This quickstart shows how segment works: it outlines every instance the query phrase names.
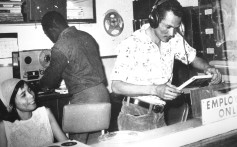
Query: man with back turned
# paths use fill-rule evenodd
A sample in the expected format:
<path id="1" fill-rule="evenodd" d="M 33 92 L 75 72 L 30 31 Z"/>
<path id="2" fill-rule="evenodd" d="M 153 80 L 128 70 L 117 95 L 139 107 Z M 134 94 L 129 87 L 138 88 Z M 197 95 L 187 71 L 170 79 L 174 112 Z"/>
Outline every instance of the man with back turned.
<path id="1" fill-rule="evenodd" d="M 108 91 L 104 83 L 106 80 L 102 64 L 99 53 L 99 48 L 97 43 L 91 35 L 86 32 L 77 29 L 73 26 L 69 27 L 67 22 L 63 16 L 59 13 L 54 11 L 50 11 L 43 16 L 41 23 L 44 31 L 47 36 L 54 44 L 51 51 L 51 58 L 49 67 L 45 71 L 44 76 L 40 79 L 40 84 L 42 88 L 57 88 L 62 80 L 64 80 L 70 94 L 72 94 L 72 98 L 70 100 L 70 104 L 79 103 L 90 103 L 105 102 L 109 102 L 109 96 Z"/>

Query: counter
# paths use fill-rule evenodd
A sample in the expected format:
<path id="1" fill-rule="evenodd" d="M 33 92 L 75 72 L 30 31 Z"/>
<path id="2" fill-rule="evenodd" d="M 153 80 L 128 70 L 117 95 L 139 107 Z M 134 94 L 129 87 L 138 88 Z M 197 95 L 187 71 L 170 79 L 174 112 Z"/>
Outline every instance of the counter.
<path id="1" fill-rule="evenodd" d="M 221 83 L 221 84 L 209 86 L 201 88 L 198 88 L 190 90 L 190 94 L 192 109 L 192 111 L 194 118 L 182 123 L 178 123 L 164 127 L 146 131 L 140 133 L 132 140 L 117 138 L 114 136 L 104 141 L 91 145 L 94 147 L 105 147 L 109 146 L 114 147 L 123 147 L 127 146 L 132 147 L 144 146 L 173 147 L 182 146 L 189 147 L 193 147 L 193 146 L 197 147 L 202 146 L 207 147 L 211 146 L 220 147 L 226 147 L 237 146 L 237 116 L 232 116 L 228 118 L 205 124 L 203 124 L 202 117 L 201 104 L 201 100 L 210 98 L 215 97 L 216 92 L 219 91 L 224 92 L 223 94 L 227 93 L 232 89 L 237 88 L 237 84 Z"/>
<path id="2" fill-rule="evenodd" d="M 121 140 L 119 144 L 115 139 L 114 142 L 110 140 L 91 145 L 94 147 L 127 147 L 125 146 L 134 147 L 146 146 L 169 147 L 175 147 L 180 146 L 191 147 L 195 146 L 196 147 L 202 146 L 203 147 L 208 146 L 206 147 L 213 146 L 218 147 L 222 146 L 224 147 L 237 146 L 237 117 L 228 119 L 224 120 L 210 124 L 206 125 L 202 125 L 201 120 L 199 119 L 193 119 L 183 123 L 179 123 L 165 127 L 160 128 L 142 132 L 139 139 L 136 141 L 128 142 L 124 142 L 124 144 Z"/>

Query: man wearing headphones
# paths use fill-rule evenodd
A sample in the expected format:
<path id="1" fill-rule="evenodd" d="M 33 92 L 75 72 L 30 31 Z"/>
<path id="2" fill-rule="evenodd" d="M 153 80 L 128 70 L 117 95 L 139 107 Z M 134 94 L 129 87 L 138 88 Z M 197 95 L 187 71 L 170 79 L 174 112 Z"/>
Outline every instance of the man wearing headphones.
<path id="1" fill-rule="evenodd" d="M 123 102 L 123 105 L 120 113 L 118 117 L 118 126 L 119 130 L 129 130 L 142 131 L 161 127 L 165 125 L 163 109 L 167 101 L 175 100 L 183 91 L 177 89 L 177 87 L 171 84 L 173 73 L 173 69 L 174 59 L 178 59 L 185 64 L 190 64 L 196 69 L 203 70 L 205 74 L 213 74 L 210 84 L 216 84 L 221 82 L 221 75 L 218 70 L 211 66 L 204 60 L 196 56 L 196 50 L 189 45 L 188 44 L 179 33 L 178 30 L 181 24 L 183 13 L 182 7 L 177 0 L 157 0 L 155 3 L 149 16 L 149 24 L 144 25 L 125 40 L 117 47 L 118 51 L 117 59 L 111 76 L 112 82 L 112 89 L 114 93 L 121 94 L 127 96 Z"/>

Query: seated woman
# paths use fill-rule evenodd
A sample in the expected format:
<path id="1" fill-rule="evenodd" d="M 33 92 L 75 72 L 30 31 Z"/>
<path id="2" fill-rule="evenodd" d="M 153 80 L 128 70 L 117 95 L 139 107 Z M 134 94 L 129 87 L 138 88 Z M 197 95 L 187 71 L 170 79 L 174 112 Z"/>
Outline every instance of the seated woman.
<path id="1" fill-rule="evenodd" d="M 12 78 L 14 79 L 10 79 L 3 81 L 0 85 L 0 119 L 0 147 L 35 147 L 48 145 L 53 143 L 54 138 L 58 141 L 64 141 L 68 139 L 62 131 L 52 113 L 49 108 L 41 107 L 37 108 L 35 100 L 35 93 L 30 89 L 25 81 L 18 79 Z"/>

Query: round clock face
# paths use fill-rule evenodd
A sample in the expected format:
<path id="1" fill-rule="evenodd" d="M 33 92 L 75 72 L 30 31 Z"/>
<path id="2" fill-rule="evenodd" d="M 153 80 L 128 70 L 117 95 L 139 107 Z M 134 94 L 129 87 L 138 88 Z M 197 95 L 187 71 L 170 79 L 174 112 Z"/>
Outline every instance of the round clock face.
<path id="1" fill-rule="evenodd" d="M 124 23 L 122 18 L 118 13 L 113 11 L 114 12 L 111 12 L 107 13 L 104 19 L 104 27 L 106 32 L 111 36 L 117 36 L 121 34 L 123 30 L 124 26 Z"/>

